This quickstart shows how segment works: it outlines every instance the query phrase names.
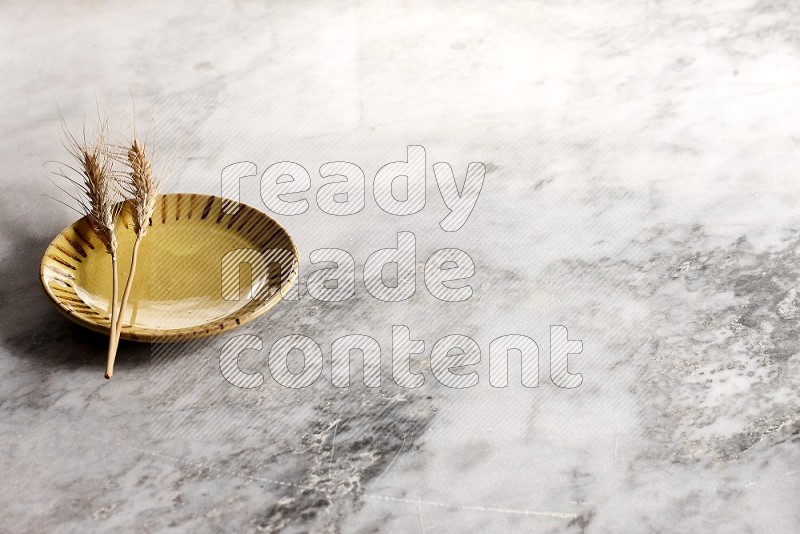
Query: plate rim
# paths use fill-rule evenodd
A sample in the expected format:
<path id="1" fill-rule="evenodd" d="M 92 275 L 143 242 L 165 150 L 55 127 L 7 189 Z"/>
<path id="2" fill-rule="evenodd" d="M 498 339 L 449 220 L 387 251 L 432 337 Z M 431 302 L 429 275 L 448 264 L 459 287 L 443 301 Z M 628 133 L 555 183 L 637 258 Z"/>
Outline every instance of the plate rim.
<path id="1" fill-rule="evenodd" d="M 196 325 L 165 330 L 159 330 L 131 325 L 123 326 L 120 337 L 129 341 L 156 343 L 171 343 L 213 336 L 228 331 L 245 324 L 263 315 L 277 304 L 296 282 L 299 275 L 299 252 L 291 235 L 285 227 L 267 213 L 246 203 L 220 196 L 200 193 L 165 193 L 158 196 L 159 201 L 162 197 L 173 197 L 192 196 L 211 204 L 220 201 L 220 211 L 226 201 L 241 207 L 255 211 L 271 221 L 285 234 L 293 257 L 293 263 L 289 275 L 283 280 L 275 293 L 250 310 L 243 307 L 241 313 L 234 312 L 220 319 Z M 53 293 L 46 281 L 46 268 L 53 260 L 48 257 L 48 252 L 54 248 L 59 238 L 67 231 L 80 224 L 88 224 L 88 217 L 84 216 L 65 227 L 46 246 L 40 261 L 39 276 L 39 283 L 48 299 L 60 314 L 71 321 L 92 331 L 108 335 L 110 331 L 109 327 L 81 316 L 63 305 L 62 301 Z"/>

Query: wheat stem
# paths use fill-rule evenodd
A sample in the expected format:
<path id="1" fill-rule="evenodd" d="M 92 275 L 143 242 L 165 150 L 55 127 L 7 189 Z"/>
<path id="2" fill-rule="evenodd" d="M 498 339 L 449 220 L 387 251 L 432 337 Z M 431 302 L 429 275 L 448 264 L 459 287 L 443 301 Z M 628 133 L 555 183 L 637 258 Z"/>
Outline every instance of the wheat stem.
<path id="1" fill-rule="evenodd" d="M 118 264 L 116 251 L 111 252 L 112 266 L 112 288 L 111 311 L 111 316 L 109 336 L 109 344 L 105 377 L 107 379 L 112 379 L 114 365 L 117 349 L 116 337 L 114 333 L 116 329 L 118 318 L 117 305 L 118 285 Z"/>
<path id="2" fill-rule="evenodd" d="M 138 253 L 141 242 L 144 235 L 140 233 L 137 236 L 133 248 L 130 270 L 122 298 L 117 319 L 117 324 L 113 334 L 115 340 L 115 344 L 118 344 L 124 322 L 124 316 L 133 283 L 136 268 L 138 261 Z"/>

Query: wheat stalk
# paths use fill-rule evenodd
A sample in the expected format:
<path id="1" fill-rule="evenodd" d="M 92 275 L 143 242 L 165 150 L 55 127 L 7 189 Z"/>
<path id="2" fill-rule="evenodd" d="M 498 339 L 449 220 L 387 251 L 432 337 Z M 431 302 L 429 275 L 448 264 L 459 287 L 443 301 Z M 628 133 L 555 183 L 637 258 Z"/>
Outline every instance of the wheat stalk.
<path id="1" fill-rule="evenodd" d="M 134 279 L 138 258 L 138 252 L 142 241 L 146 233 L 162 183 L 153 173 L 151 161 L 147 154 L 145 143 L 141 143 L 134 131 L 134 139 L 130 147 L 125 154 L 125 161 L 129 168 L 128 179 L 123 182 L 126 190 L 131 198 L 131 208 L 136 236 L 132 252 L 130 269 L 120 305 L 120 309 L 117 323 L 112 335 L 115 345 L 114 354 L 121 334 L 124 315 Z M 108 373 L 113 373 L 114 356 L 110 357 Z M 121 154 L 117 154 L 117 158 L 121 159 Z"/>
<path id="2" fill-rule="evenodd" d="M 81 212 L 85 214 L 93 230 L 105 247 L 111 258 L 112 266 L 112 296 L 110 306 L 110 325 L 108 355 L 109 361 L 116 350 L 116 343 L 114 335 L 117 325 L 117 315 L 118 273 L 117 256 L 118 242 L 116 234 L 116 226 L 122 207 L 118 179 L 114 172 L 112 159 L 108 157 L 106 150 L 107 120 L 98 119 L 93 142 L 87 141 L 85 129 L 81 142 L 70 132 L 62 115 L 61 122 L 65 140 L 65 146 L 70 154 L 78 163 L 78 167 L 66 166 L 78 175 L 79 179 L 72 178 L 62 169 L 57 174 L 69 180 L 75 187 L 77 194 L 73 195 L 62 188 L 70 197 L 77 201 Z M 107 368 L 106 378 L 112 377 Z"/>

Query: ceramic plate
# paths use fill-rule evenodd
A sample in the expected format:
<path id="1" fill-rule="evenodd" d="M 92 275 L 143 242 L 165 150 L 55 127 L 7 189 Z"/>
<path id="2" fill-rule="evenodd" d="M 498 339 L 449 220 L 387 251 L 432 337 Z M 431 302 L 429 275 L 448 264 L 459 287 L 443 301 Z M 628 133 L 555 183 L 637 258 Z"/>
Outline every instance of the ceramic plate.
<path id="1" fill-rule="evenodd" d="M 298 253 L 292 240 L 284 228 L 266 214 L 254 208 L 217 197 L 197 194 L 168 194 L 159 197 L 148 231 L 141 244 L 134 282 L 121 333 L 122 338 L 135 341 L 172 342 L 217 334 L 256 318 L 274 306 L 295 282 L 298 275 Z M 96 331 L 108 333 L 111 289 L 111 259 L 84 217 L 61 232 L 47 248 L 41 262 L 40 279 L 45 292 L 61 313 L 78 324 Z M 124 210 L 118 224 L 120 294 L 128 275 L 131 251 L 135 237 L 131 216 Z M 264 268 L 240 268 L 240 261 L 231 262 L 229 252 L 242 250 L 280 252 L 283 262 L 263 262 Z M 223 282 L 224 260 L 227 266 L 229 287 Z"/>

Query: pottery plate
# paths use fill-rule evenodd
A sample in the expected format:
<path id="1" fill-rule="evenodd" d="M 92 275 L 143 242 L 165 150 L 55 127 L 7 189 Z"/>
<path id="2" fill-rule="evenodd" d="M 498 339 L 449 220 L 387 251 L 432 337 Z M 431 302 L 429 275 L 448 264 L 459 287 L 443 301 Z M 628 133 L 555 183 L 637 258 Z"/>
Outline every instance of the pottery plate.
<path id="1" fill-rule="evenodd" d="M 134 282 L 121 333 L 122 338 L 136 341 L 171 342 L 213 335 L 236 327 L 263 314 L 275 305 L 295 282 L 298 275 L 298 253 L 293 241 L 284 228 L 266 214 L 254 208 L 218 197 L 195 194 L 168 194 L 159 197 L 145 237 L 141 244 Z M 76 323 L 96 331 L 108 333 L 111 290 L 111 258 L 84 217 L 60 233 L 47 248 L 41 262 L 40 279 L 45 292 L 60 312 Z M 126 208 L 118 222 L 120 294 L 128 276 L 131 252 L 135 238 L 131 216 Z"/>

